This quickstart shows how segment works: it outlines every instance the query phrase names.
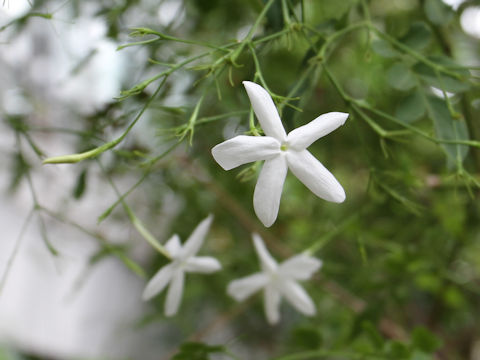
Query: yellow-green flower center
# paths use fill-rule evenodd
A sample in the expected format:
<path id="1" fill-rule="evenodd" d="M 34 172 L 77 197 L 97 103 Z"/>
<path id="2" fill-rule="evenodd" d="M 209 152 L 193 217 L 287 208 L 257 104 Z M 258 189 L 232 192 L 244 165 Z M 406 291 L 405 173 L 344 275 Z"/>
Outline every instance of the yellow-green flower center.
<path id="1" fill-rule="evenodd" d="M 289 147 L 289 144 L 285 142 L 281 144 L 280 149 L 282 151 L 287 151 Z"/>

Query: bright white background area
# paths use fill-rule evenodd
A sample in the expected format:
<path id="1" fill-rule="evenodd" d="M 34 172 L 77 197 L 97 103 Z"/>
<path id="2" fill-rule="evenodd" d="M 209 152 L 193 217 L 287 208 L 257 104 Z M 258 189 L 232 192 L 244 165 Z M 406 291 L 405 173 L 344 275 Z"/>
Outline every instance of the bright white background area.
<path id="1" fill-rule="evenodd" d="M 0 345 L 14 346 L 24 351 L 62 358 L 132 357 L 146 359 L 154 359 L 172 348 L 159 341 L 163 336 L 160 330 L 147 327 L 132 331 L 149 307 L 140 298 L 146 281 L 133 274 L 120 260 L 110 256 L 92 266 L 88 261 L 99 249 L 98 241 L 80 231 L 46 216 L 42 216 L 48 229 L 48 237 L 60 255 L 52 256 L 41 237 L 38 213 L 34 213 L 23 233 L 24 225 L 33 207 L 32 194 L 27 182 L 23 180 L 15 193 L 9 193 L 11 174 L 4 170 L 0 174 L 0 225 L 3 231 L 0 246 L 0 279 L 7 273 L 0 295 Z M 75 128 L 75 114 L 91 114 L 118 96 L 125 76 L 140 77 L 133 65 L 136 57 L 144 57 L 140 50 L 115 51 L 118 45 L 106 37 L 106 23 L 93 15 L 98 9 L 94 2 L 83 4 L 80 18 L 73 18 L 68 6 L 62 6 L 63 2 L 57 8 L 47 10 L 53 14 L 53 19 L 31 18 L 21 35 L 14 34 L 9 28 L 0 33 L 0 118 L 0 151 L 9 155 L 17 146 L 13 133 L 5 124 L 2 114 L 30 116 L 37 126 Z M 136 243 L 132 251 L 137 261 L 145 263 L 154 255 L 150 248 L 141 240 L 129 224 L 109 219 L 99 226 L 96 218 L 119 198 L 105 182 L 95 182 L 102 174 L 90 174 L 87 194 L 78 201 L 68 201 L 80 170 L 73 165 L 43 166 L 28 146 L 23 146 L 24 154 L 33 166 L 30 176 L 40 204 L 69 218 L 115 243 Z M 49 156 L 73 152 L 71 136 L 39 133 L 34 139 Z M 0 5 L 0 27 L 30 10 L 27 0 L 7 0 L 4 7 Z M 170 205 L 155 230 L 155 235 L 163 241 L 168 235 L 168 223 L 177 211 L 177 200 L 173 196 L 165 201 Z M 155 16 L 160 23 L 166 24 L 178 13 L 181 1 L 165 1 Z M 139 179 L 126 177 L 116 184 L 124 192 Z M 0 163 L 3 169 L 11 169 L 10 156 L 1 156 Z M 77 73 L 71 71 L 90 54 L 94 54 Z M 147 136 L 140 125 L 131 136 Z"/>

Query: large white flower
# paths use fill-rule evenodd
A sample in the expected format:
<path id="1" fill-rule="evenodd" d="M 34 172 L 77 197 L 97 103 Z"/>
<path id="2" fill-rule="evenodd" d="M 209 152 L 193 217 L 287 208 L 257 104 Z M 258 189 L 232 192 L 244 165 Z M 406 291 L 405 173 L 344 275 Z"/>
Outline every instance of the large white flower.
<path id="1" fill-rule="evenodd" d="M 348 113 L 332 112 L 321 115 L 309 123 L 292 131 L 287 136 L 276 108 L 268 92 L 256 83 L 245 81 L 243 83 L 246 89 L 254 111 L 266 136 L 248 136 L 240 135 L 219 144 L 212 149 L 213 156 L 223 169 L 229 170 L 243 164 L 261 160 L 265 161 L 256 185 L 254 195 L 254 208 L 258 217 L 267 228 L 275 222 L 277 217 L 283 185 L 288 169 L 316 195 L 326 200 L 339 203 L 345 201 L 345 193 L 342 187 L 336 179 L 306 148 L 318 139 L 328 134 L 345 123 Z"/>
<path id="2" fill-rule="evenodd" d="M 198 225 L 182 247 L 178 235 L 173 235 L 168 241 L 165 246 L 172 259 L 170 263 L 160 269 L 148 283 L 143 293 L 142 299 L 149 300 L 160 292 L 170 283 L 165 303 L 164 311 L 166 316 L 171 316 L 177 313 L 181 301 L 184 285 L 185 272 L 210 273 L 217 271 L 221 268 L 221 264 L 214 257 L 195 257 L 203 243 L 214 216 L 210 215 Z"/>
<path id="3" fill-rule="evenodd" d="M 246 277 L 232 281 L 228 286 L 227 293 L 238 301 L 242 301 L 254 293 L 262 289 L 264 290 L 264 306 L 267 319 L 270 324 L 274 324 L 278 322 L 280 317 L 279 312 L 281 297 L 284 296 L 291 305 L 300 312 L 308 316 L 314 315 L 316 311 L 314 303 L 307 293 L 297 282 L 297 280 L 306 280 L 310 278 L 314 272 L 318 270 L 322 264 L 321 260 L 312 257 L 304 253 L 291 257 L 279 265 L 267 250 L 261 238 L 258 234 L 253 234 L 254 245 L 261 264 L 262 271 Z"/>

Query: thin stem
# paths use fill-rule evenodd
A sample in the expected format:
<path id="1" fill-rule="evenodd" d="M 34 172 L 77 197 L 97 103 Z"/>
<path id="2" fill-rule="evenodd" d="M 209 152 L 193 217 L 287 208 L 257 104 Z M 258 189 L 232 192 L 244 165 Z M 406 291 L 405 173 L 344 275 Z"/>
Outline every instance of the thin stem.
<path id="1" fill-rule="evenodd" d="M 98 234 L 85 228 L 78 223 L 70 219 L 65 218 L 63 214 L 59 214 L 52 211 L 44 207 L 41 207 L 40 210 L 47 215 L 56 220 L 66 225 L 72 226 L 80 231 L 85 234 L 99 241 L 100 245 L 104 248 L 110 251 L 115 256 L 121 260 L 126 266 L 139 276 L 143 278 L 146 276 L 142 268 L 135 261 L 128 257 L 122 252 L 116 250 L 114 245 L 110 244 L 107 240 Z"/>
<path id="2" fill-rule="evenodd" d="M 263 37 L 252 40 L 250 43 L 252 43 L 255 45 L 262 44 L 262 43 L 271 41 L 291 32 L 291 29 L 287 28 L 284 29 L 273 34 L 268 35 Z"/>
<path id="3" fill-rule="evenodd" d="M 268 86 L 263 76 L 259 61 L 254 48 L 251 43 L 247 43 L 249 48 L 254 62 L 255 68 L 254 81 L 258 76 L 258 78 L 265 89 L 272 95 L 272 93 L 268 87 Z"/>
<path id="4" fill-rule="evenodd" d="M 314 350 L 310 351 L 302 352 L 285 356 L 276 357 L 271 360 L 316 360 L 325 358 L 326 359 L 334 357 L 339 358 L 354 360 L 386 360 L 390 359 L 384 356 L 370 354 L 358 353 L 353 353 L 340 351 L 328 350 Z"/>
<path id="5" fill-rule="evenodd" d="M 121 195 L 118 189 L 113 181 L 108 174 L 103 166 L 99 160 L 96 160 L 99 166 L 107 180 L 121 201 L 121 203 L 131 222 L 137 230 L 142 237 L 155 249 L 169 260 L 171 260 L 171 255 L 161 243 L 154 237 L 137 217 L 123 199 L 121 199 Z"/>
<path id="6" fill-rule="evenodd" d="M 387 34 L 381 31 L 371 24 L 367 24 L 368 27 L 375 32 L 381 37 L 396 47 L 412 57 L 430 67 L 435 70 L 461 80 L 463 79 L 463 76 L 456 72 L 450 70 L 446 67 L 442 65 L 436 63 L 430 60 L 421 54 Z"/>
<path id="7" fill-rule="evenodd" d="M 287 0 L 281 0 L 282 13 L 284 21 L 284 23 L 288 26 L 291 22 L 291 21 L 288 8 L 286 1 Z"/>
<path id="8" fill-rule="evenodd" d="M 180 144 L 180 142 L 177 142 L 174 144 L 163 153 L 145 162 L 145 165 L 147 168 L 144 173 L 136 183 L 129 189 L 124 193 L 109 207 L 98 217 L 98 223 L 100 223 L 108 217 L 116 207 L 118 205 L 124 201 L 128 195 L 129 195 L 139 186 L 146 180 L 151 173 L 151 169 L 153 165 L 168 154 Z"/>
<path id="9" fill-rule="evenodd" d="M 111 149 L 118 145 L 128 134 L 142 116 L 153 100 L 158 94 L 166 81 L 166 76 L 152 95 L 147 101 L 139 113 L 127 128 L 121 136 L 116 139 L 96 148 L 82 153 L 53 157 L 48 158 L 43 161 L 43 164 L 75 163 L 91 158 L 95 157 L 110 149 Z"/>
<path id="10" fill-rule="evenodd" d="M 355 99 L 346 94 L 335 77 L 328 69 L 324 63 L 324 69 L 332 83 L 341 96 L 346 102 L 352 106 L 356 105 L 357 110 L 361 108 L 368 110 L 377 115 L 382 117 L 423 137 L 437 144 L 451 144 L 466 145 L 480 148 L 480 141 L 470 140 L 454 140 L 440 139 L 430 135 L 426 132 L 410 124 L 404 122 L 391 115 L 373 107 L 368 104 L 367 102 Z"/>
<path id="11" fill-rule="evenodd" d="M 136 45 L 141 45 L 159 41 L 161 40 L 165 40 L 169 41 L 201 46 L 223 51 L 228 51 L 226 48 L 229 44 L 223 46 L 219 46 L 211 44 L 206 42 L 179 38 L 156 31 L 151 29 L 145 28 L 132 28 L 133 32 L 129 36 L 135 36 L 154 35 L 158 37 L 155 39 L 151 39 L 140 42 L 135 42 L 122 45 L 117 48 L 117 50 Z"/>
<path id="12" fill-rule="evenodd" d="M 234 54 L 232 54 L 231 59 L 234 64 L 236 62 L 235 61 L 242 52 L 245 46 L 250 43 L 258 27 L 263 19 L 266 15 L 267 12 L 274 2 L 276 0 L 269 0 L 265 5 L 260 13 L 257 18 L 255 22 L 244 39 L 241 42 L 239 47 L 235 50 Z"/>
<path id="13" fill-rule="evenodd" d="M 9 257 L 6 265 L 5 270 L 0 280 L 0 297 L 6 284 L 7 279 L 12 267 L 25 234 L 32 217 L 35 212 L 36 208 L 34 206 L 29 212 L 22 226 L 19 234 L 17 238 L 13 249 Z"/>
<path id="14" fill-rule="evenodd" d="M 360 212 L 357 212 L 346 219 L 338 226 L 334 229 L 321 237 L 313 243 L 310 247 L 305 250 L 306 254 L 313 255 L 321 249 L 331 240 L 337 235 L 339 234 L 347 228 L 353 223 L 358 220 L 360 216 Z"/>

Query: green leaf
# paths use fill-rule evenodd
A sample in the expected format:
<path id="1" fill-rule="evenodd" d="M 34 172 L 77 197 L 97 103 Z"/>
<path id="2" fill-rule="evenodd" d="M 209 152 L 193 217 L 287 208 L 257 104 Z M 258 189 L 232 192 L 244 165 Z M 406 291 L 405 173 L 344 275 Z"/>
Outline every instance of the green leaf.
<path id="1" fill-rule="evenodd" d="M 77 179 L 73 192 L 73 195 L 75 199 L 80 199 L 83 195 L 85 191 L 86 187 L 87 172 L 88 168 L 85 168 L 80 174 Z"/>
<path id="2" fill-rule="evenodd" d="M 437 25 L 443 25 L 449 22 L 452 18 L 454 14 L 451 8 L 445 4 L 440 0 L 426 0 L 424 4 L 424 10 L 428 19 L 433 23 Z"/>
<path id="3" fill-rule="evenodd" d="M 430 28 L 423 22 L 417 22 L 412 24 L 408 32 L 401 40 L 407 46 L 416 50 L 421 50 L 428 46 L 431 42 L 432 34 Z"/>
<path id="4" fill-rule="evenodd" d="M 24 157 L 22 152 L 17 152 L 12 157 L 12 168 L 10 171 L 11 176 L 12 176 L 9 187 L 11 191 L 16 190 L 18 186 L 23 178 L 30 170 L 31 166 Z"/>
<path id="5" fill-rule="evenodd" d="M 440 290 L 442 283 L 441 279 L 436 275 L 438 274 L 422 272 L 424 273 L 417 274 L 414 279 L 415 282 L 418 287 L 423 290 L 429 292 L 433 293 L 437 293 Z"/>
<path id="6" fill-rule="evenodd" d="M 378 331 L 376 327 L 369 321 L 363 321 L 361 325 L 362 328 L 365 333 L 370 340 L 373 345 L 377 348 L 381 348 L 384 344 L 384 340 L 380 333 Z"/>
<path id="7" fill-rule="evenodd" d="M 297 348 L 306 350 L 310 350 L 319 349 L 322 344 L 322 338 L 320 333 L 317 327 L 311 326 L 304 326 L 296 328 L 292 331 L 291 339 L 291 343 Z"/>
<path id="8" fill-rule="evenodd" d="M 395 116 L 406 123 L 412 123 L 422 118 L 426 112 L 425 102 L 423 98 L 424 96 L 421 91 L 417 89 L 401 100 L 398 105 L 396 111 Z"/>
<path id="9" fill-rule="evenodd" d="M 313 24 L 318 24 L 324 22 L 328 20 L 338 20 L 342 18 L 351 8 L 351 7 L 357 3 L 357 0 L 344 0 L 340 1 L 322 0 L 316 0 L 314 1 L 309 1 L 305 3 L 305 13 L 307 16 L 307 21 Z"/>
<path id="10" fill-rule="evenodd" d="M 432 55 L 427 57 L 429 60 L 435 63 L 455 72 L 460 76 L 464 77 L 465 78 L 469 78 L 470 76 L 470 72 L 468 69 L 457 63 L 451 58 L 447 56 L 441 55 Z"/>
<path id="11" fill-rule="evenodd" d="M 438 349 L 442 346 L 442 342 L 432 333 L 424 327 L 418 327 L 413 330 L 412 335 L 412 345 L 414 349 L 417 349 L 428 354 L 428 353 L 432 353 Z"/>
<path id="12" fill-rule="evenodd" d="M 409 359 L 412 360 L 433 360 L 433 357 L 429 354 L 427 354 L 421 351 L 415 350 L 411 355 Z"/>
<path id="13" fill-rule="evenodd" d="M 174 356 L 173 356 L 172 360 L 209 360 L 211 354 L 218 353 L 225 353 L 226 351 L 225 347 L 220 345 L 210 345 L 201 343 L 193 342 L 186 342 L 180 346 L 179 352 Z"/>
<path id="14" fill-rule="evenodd" d="M 422 63 L 417 63 L 413 68 L 414 72 L 419 75 L 420 79 L 424 81 L 428 85 L 453 93 L 468 91 L 470 87 L 468 83 L 451 76 L 443 74 L 436 74 L 434 70 L 429 66 Z"/>
<path id="15" fill-rule="evenodd" d="M 446 304 L 451 307 L 459 309 L 463 306 L 465 306 L 466 300 L 464 294 L 456 288 L 452 286 L 450 286 L 444 291 L 443 295 L 443 299 Z"/>
<path id="16" fill-rule="evenodd" d="M 469 136 L 467 127 L 464 121 L 453 119 L 449 111 L 447 106 L 443 100 L 432 96 L 427 97 L 427 107 L 429 115 L 433 123 L 436 135 L 439 139 L 446 140 L 469 140 Z M 448 166 L 450 167 L 455 164 L 463 162 L 469 150 L 468 146 L 453 144 L 442 144 L 447 156 Z"/>
<path id="17" fill-rule="evenodd" d="M 401 62 L 397 62 L 391 66 L 387 72 L 387 78 L 389 85 L 395 89 L 399 90 L 404 91 L 408 90 L 412 88 L 416 85 L 416 80 L 414 75 L 408 66 Z"/>
<path id="18" fill-rule="evenodd" d="M 378 40 L 373 41 L 371 45 L 372 46 L 372 50 L 377 54 L 385 58 L 393 58 L 397 57 L 401 54 L 393 48 L 390 44 L 390 43 L 381 39 L 376 39 Z"/>
<path id="19" fill-rule="evenodd" d="M 410 351 L 408 347 L 405 344 L 398 341 L 388 341 L 385 347 L 386 353 L 389 357 L 391 359 L 407 359 L 409 356 Z"/>

